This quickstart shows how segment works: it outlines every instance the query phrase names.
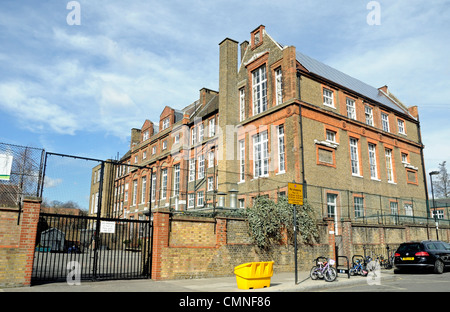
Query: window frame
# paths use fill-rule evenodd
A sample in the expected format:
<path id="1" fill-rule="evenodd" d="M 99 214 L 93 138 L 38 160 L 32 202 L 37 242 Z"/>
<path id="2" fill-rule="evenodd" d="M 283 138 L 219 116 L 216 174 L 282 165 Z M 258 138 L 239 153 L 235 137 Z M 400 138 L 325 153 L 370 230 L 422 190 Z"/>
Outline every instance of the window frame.
<path id="1" fill-rule="evenodd" d="M 275 80 L 275 93 L 276 105 L 279 105 L 283 103 L 283 87 L 282 78 L 283 76 L 281 67 L 277 67 L 274 72 Z"/>
<path id="2" fill-rule="evenodd" d="M 349 119 L 356 120 L 356 102 L 354 99 L 347 97 L 346 98 L 346 102 L 347 116 Z M 350 104 L 352 105 L 349 105 Z"/>
<path id="3" fill-rule="evenodd" d="M 253 98 L 252 96 L 253 108 L 253 116 L 260 114 L 268 109 L 268 88 L 267 69 L 265 64 L 252 71 L 252 92 Z"/>
<path id="4" fill-rule="evenodd" d="M 285 133 L 284 124 L 280 125 L 276 127 L 277 132 L 278 150 L 278 172 L 279 174 L 287 172 L 286 171 L 286 159 L 285 138 Z M 281 134 L 280 132 L 281 128 L 283 132 Z"/>
<path id="5" fill-rule="evenodd" d="M 323 93 L 322 91 L 323 101 L 323 105 L 330 107 L 335 108 L 334 99 L 334 91 L 328 88 L 323 87 Z M 331 96 L 325 93 L 327 93 L 327 92 L 331 93 Z M 331 104 L 328 103 L 327 100 L 331 101 Z"/>
<path id="6" fill-rule="evenodd" d="M 378 172 L 377 153 L 377 145 L 374 143 L 368 142 L 368 148 L 369 164 L 371 179 L 377 180 L 379 179 Z M 371 146 L 373 146 L 373 150 L 371 150 Z M 375 173 L 375 177 L 374 175 Z"/>
<path id="7" fill-rule="evenodd" d="M 254 178 L 265 177 L 269 176 L 269 149 L 268 134 L 267 130 L 256 134 L 252 137 L 253 139 L 253 172 Z M 260 163 L 257 165 L 258 161 Z"/>
<path id="8" fill-rule="evenodd" d="M 364 109 L 365 115 L 365 123 L 370 126 L 374 126 L 373 112 L 373 108 L 371 106 L 367 105 L 366 104 Z M 368 111 L 369 109 L 369 113 Z"/>
<path id="9" fill-rule="evenodd" d="M 381 118 L 382 130 L 388 132 L 390 132 L 389 118 L 389 114 L 385 113 L 386 112 L 381 112 Z"/>
<path id="10" fill-rule="evenodd" d="M 350 137 L 349 139 L 350 153 L 351 167 L 351 171 L 353 176 L 361 176 L 361 172 L 359 154 L 359 150 L 358 146 L 359 144 L 359 139 L 354 137 Z M 357 168 L 357 172 L 354 172 L 354 168 Z M 353 145 L 352 142 L 356 142 Z"/>

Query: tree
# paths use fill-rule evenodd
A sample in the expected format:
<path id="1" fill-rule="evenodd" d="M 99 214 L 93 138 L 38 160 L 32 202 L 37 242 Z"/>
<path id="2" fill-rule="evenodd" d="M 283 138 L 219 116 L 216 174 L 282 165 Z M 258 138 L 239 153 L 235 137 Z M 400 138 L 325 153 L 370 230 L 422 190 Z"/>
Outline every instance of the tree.
<path id="1" fill-rule="evenodd" d="M 436 198 L 446 198 L 450 197 L 450 177 L 447 170 L 446 165 L 446 161 L 443 161 L 443 162 L 439 164 L 439 169 L 440 173 L 435 177 L 437 178 L 433 178 L 433 187 Z"/>
<path id="2" fill-rule="evenodd" d="M 283 238 L 283 231 L 286 231 L 288 242 L 292 244 L 294 235 L 293 228 L 293 206 L 289 204 L 287 197 L 280 197 L 276 203 L 268 198 L 262 196 L 256 198 L 252 208 L 247 209 L 246 213 L 249 225 L 250 234 L 256 245 L 262 249 L 270 249 L 271 246 L 279 244 Z M 297 211 L 297 228 L 301 238 L 304 243 L 312 243 L 318 236 L 318 232 L 313 209 L 307 202 L 302 206 L 298 206 Z"/>

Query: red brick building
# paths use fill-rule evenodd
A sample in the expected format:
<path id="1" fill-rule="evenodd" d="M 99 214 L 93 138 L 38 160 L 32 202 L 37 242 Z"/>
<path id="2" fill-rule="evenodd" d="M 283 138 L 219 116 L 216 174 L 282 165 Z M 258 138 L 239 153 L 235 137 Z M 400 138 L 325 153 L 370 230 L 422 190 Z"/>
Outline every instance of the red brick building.
<path id="1" fill-rule="evenodd" d="M 375 88 L 301 53 L 296 47 L 283 45 L 274 40 L 261 25 L 250 33 L 250 41 L 238 42 L 227 37 L 219 45 L 219 92 L 202 88 L 198 100 L 179 110 L 166 106 L 157 121 L 145 120 L 141 128 L 132 129 L 130 150 L 122 157 L 115 173 L 114 199 L 110 206 L 115 215 L 128 218 L 144 218 L 144 213 L 152 209 L 169 207 L 179 211 L 212 207 L 249 207 L 256 196 L 266 195 L 274 199 L 287 194 L 287 182 L 304 183 L 305 198 L 316 208 L 319 217 L 334 218 L 337 235 L 340 231 L 340 219 L 357 221 L 384 216 L 396 223 L 401 217 L 428 217 L 426 183 L 420 127 L 417 107 L 407 107 L 390 92 L 387 86 Z"/>

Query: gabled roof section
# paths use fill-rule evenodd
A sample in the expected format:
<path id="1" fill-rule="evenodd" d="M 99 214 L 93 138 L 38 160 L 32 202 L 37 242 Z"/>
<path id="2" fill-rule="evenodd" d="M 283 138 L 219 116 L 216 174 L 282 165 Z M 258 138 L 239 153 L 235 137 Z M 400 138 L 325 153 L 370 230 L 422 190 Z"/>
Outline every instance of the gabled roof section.
<path id="1" fill-rule="evenodd" d="M 297 51 L 296 54 L 297 61 L 311 73 L 326 79 L 348 89 L 352 90 L 357 93 L 390 108 L 395 111 L 405 114 L 415 119 L 402 104 L 396 102 L 392 97 L 388 97 L 387 94 L 378 89 L 367 84 L 340 71 L 331 67 Z"/>

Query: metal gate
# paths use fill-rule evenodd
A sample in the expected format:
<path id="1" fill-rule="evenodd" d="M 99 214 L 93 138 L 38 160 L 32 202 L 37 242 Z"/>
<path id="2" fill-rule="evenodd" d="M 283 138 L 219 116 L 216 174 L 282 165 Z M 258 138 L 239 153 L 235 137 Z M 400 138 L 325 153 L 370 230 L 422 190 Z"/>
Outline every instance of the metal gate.
<path id="1" fill-rule="evenodd" d="M 45 182 L 41 188 L 43 201 L 40 215 L 36 239 L 36 246 L 31 281 L 35 283 L 62 281 L 73 283 L 83 280 L 101 280 L 151 278 L 152 224 L 148 214 L 141 214 L 138 219 L 125 215 L 124 210 L 118 211 L 119 205 L 125 201 L 124 196 L 118 192 L 118 170 L 125 165 L 115 161 L 109 160 L 105 161 L 96 159 L 46 152 L 45 157 L 43 174 L 41 181 Z M 128 172 L 146 167 L 129 165 Z M 65 209 L 78 207 L 87 209 Z M 146 212 L 150 211 L 147 207 Z"/>
<path id="2" fill-rule="evenodd" d="M 41 213 L 38 226 L 37 237 L 37 244 L 33 266 L 32 280 L 33 284 L 45 282 L 60 282 L 65 281 L 73 283 L 83 280 L 101 280 L 151 278 L 151 249 L 152 241 L 151 222 L 146 220 L 133 220 L 50 214 Z"/>

